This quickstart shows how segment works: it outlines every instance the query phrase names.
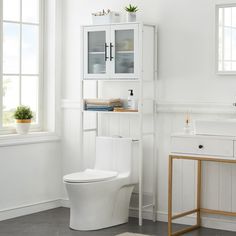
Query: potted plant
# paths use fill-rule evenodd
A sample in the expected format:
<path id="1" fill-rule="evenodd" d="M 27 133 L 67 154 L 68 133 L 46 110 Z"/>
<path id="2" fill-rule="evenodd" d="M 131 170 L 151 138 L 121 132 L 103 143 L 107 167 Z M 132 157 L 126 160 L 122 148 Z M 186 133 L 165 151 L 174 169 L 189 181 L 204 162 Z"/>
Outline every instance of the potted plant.
<path id="1" fill-rule="evenodd" d="M 125 9 L 127 13 L 127 21 L 130 22 L 135 22 L 136 20 L 136 12 L 138 11 L 138 7 L 130 4 L 129 5 L 125 7 Z"/>
<path id="2" fill-rule="evenodd" d="M 30 126 L 31 122 L 32 117 L 33 119 L 33 114 L 30 108 L 22 105 L 17 107 L 14 113 L 14 117 L 16 122 L 16 130 L 18 134 L 27 134 L 29 131 Z"/>

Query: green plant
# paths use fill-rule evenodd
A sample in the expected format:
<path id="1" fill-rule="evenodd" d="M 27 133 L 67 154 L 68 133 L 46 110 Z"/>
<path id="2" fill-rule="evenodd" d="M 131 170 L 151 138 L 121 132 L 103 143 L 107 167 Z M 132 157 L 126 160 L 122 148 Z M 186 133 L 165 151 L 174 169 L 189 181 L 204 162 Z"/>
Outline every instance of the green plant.
<path id="1" fill-rule="evenodd" d="M 22 106 L 18 106 L 15 111 L 13 115 L 15 119 L 20 120 L 32 119 L 33 118 L 33 114 L 30 108 L 26 106 L 20 105 Z"/>
<path id="2" fill-rule="evenodd" d="M 128 12 L 132 12 L 133 13 L 138 11 L 138 7 L 130 4 L 129 5 L 125 7 L 125 10 Z"/>

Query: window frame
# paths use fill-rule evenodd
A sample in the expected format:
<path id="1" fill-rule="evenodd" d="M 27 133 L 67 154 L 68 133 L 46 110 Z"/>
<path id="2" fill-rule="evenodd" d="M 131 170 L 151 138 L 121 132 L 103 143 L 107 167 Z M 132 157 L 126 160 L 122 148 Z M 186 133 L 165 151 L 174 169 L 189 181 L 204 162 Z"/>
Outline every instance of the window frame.
<path id="1" fill-rule="evenodd" d="M 215 56 L 215 70 L 217 75 L 236 75 L 236 70 L 234 71 L 219 70 L 219 9 L 222 8 L 232 7 L 236 7 L 236 3 L 226 3 L 224 4 L 217 4 L 215 8 Z"/>
<path id="2" fill-rule="evenodd" d="M 22 49 L 22 25 L 34 25 L 38 26 L 39 34 L 38 33 L 39 50 L 38 61 L 39 65 L 39 69 L 38 74 L 27 74 L 27 76 L 38 76 L 38 111 L 38 120 L 37 124 L 32 124 L 29 132 L 41 132 L 43 129 L 43 108 L 42 110 L 43 104 L 43 97 L 44 63 L 44 39 L 45 35 L 44 28 L 44 0 L 39 0 L 39 23 L 31 23 L 22 21 L 22 0 L 20 0 L 20 22 L 14 21 L 3 20 L 3 0 L 0 0 L 0 14 L 0 92 L 3 88 L 3 75 L 9 75 L 14 76 L 14 74 L 3 74 L 3 23 L 6 22 L 12 23 L 16 23 L 20 25 L 20 65 L 19 74 L 15 74 L 19 77 L 21 83 L 21 78 L 21 77 L 25 75 L 21 73 Z M 3 96 L 1 91 L 0 101 L 0 135 L 12 134 L 16 133 L 14 126 L 4 127 L 2 122 L 3 114 Z M 21 93 L 19 95 L 21 98 Z M 21 88 L 19 89 L 21 92 Z"/>

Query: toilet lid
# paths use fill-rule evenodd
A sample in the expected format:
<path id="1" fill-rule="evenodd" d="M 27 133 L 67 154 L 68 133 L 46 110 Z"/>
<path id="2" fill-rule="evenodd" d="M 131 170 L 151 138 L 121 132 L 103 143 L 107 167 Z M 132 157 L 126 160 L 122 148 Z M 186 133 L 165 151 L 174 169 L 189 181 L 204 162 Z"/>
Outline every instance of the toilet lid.
<path id="1" fill-rule="evenodd" d="M 82 172 L 78 172 L 67 175 L 63 177 L 63 179 L 65 182 L 78 183 L 83 183 L 96 182 L 111 179 L 117 176 L 118 174 L 117 172 L 109 171 L 98 170 L 92 169 L 86 169 L 86 170 Z"/>

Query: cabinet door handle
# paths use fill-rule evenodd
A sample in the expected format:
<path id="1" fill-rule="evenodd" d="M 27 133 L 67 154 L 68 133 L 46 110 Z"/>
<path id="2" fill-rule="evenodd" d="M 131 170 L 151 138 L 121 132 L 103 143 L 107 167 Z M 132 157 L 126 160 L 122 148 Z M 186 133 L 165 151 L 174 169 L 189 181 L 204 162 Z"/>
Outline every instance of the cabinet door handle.
<path id="1" fill-rule="evenodd" d="M 106 42 L 104 46 L 105 50 L 105 61 L 107 61 L 109 57 L 108 58 L 107 51 L 108 46 Z"/>
<path id="2" fill-rule="evenodd" d="M 202 145 L 197 146 L 200 148 L 198 149 L 203 149 L 205 147 Z"/>
<path id="3" fill-rule="evenodd" d="M 113 58 L 114 58 L 112 54 L 112 50 L 114 46 L 113 47 L 112 43 L 110 43 L 110 60 L 111 62 Z"/>

